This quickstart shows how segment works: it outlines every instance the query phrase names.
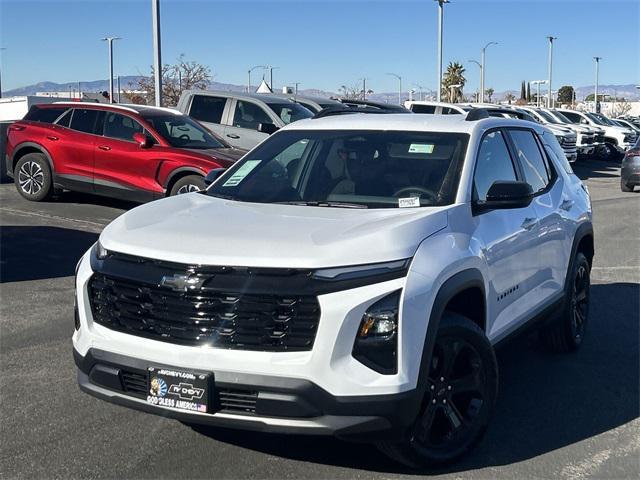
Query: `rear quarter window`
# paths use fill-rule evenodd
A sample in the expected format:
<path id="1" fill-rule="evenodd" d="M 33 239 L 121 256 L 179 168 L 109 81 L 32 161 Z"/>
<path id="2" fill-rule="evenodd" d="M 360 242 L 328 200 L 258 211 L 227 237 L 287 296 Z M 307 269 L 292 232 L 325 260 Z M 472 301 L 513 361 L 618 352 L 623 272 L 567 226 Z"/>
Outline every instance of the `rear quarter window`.
<path id="1" fill-rule="evenodd" d="M 45 123 L 52 123 L 66 111 L 69 109 L 65 107 L 40 107 L 36 105 L 32 106 L 25 116 L 23 120 Z"/>

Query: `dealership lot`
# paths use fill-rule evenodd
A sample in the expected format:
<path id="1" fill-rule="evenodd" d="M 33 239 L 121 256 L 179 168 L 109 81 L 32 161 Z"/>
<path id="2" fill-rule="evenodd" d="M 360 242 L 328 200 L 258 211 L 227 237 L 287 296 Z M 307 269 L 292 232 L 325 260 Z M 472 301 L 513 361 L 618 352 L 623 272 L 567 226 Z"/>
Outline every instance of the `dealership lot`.
<path id="1" fill-rule="evenodd" d="M 81 393 L 76 385 L 70 338 L 73 330 L 73 269 L 78 258 L 95 241 L 103 226 L 133 204 L 71 193 L 54 203 L 29 203 L 20 198 L 11 184 L 0 185 L 1 262 L 0 311 L 0 392 L 0 474 L 4 477 L 81 477 L 352 478 L 385 478 L 414 474 L 391 462 L 371 447 L 324 438 L 267 435 L 237 431 L 195 431 L 179 423 L 110 405 Z M 589 161 L 577 164 L 576 171 L 588 184 L 593 199 L 596 243 L 589 336 L 583 349 L 574 355 L 561 356 L 544 353 L 529 336 L 516 340 L 499 352 L 501 387 L 496 417 L 481 445 L 461 462 L 438 474 L 453 478 L 577 478 L 588 475 L 612 478 L 639 476 L 638 364 L 638 321 L 640 302 L 640 193 L 621 193 L 618 170 L 613 163 Z"/>

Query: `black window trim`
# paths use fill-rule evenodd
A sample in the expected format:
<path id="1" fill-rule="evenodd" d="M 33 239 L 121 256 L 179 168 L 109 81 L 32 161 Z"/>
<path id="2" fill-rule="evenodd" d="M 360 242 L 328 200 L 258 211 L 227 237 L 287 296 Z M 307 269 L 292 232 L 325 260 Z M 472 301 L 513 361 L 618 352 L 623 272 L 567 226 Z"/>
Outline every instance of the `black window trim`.
<path id="1" fill-rule="evenodd" d="M 106 124 L 106 117 L 108 114 L 121 115 L 130 119 L 135 122 L 142 127 L 144 135 L 150 135 L 153 139 L 156 144 L 157 140 L 155 137 L 145 125 L 139 120 L 130 115 L 116 111 L 108 110 L 104 110 L 105 112 L 102 123 L 101 134 L 96 134 L 103 138 L 108 139 L 114 141 L 120 141 L 130 143 L 136 143 L 134 139 L 128 140 L 107 136 L 104 133 L 104 128 Z"/>
<path id="2" fill-rule="evenodd" d="M 69 108 L 73 110 L 72 112 L 72 116 L 69 123 L 69 127 L 60 126 L 63 128 L 68 128 L 68 129 L 81 134 L 91 135 L 102 138 L 102 135 L 96 133 L 97 121 L 99 117 L 97 117 L 94 123 L 93 128 L 93 132 L 87 132 L 75 129 L 71 127 L 73 120 L 74 115 L 75 117 L 76 110 L 82 109 L 83 110 L 93 110 L 97 112 L 99 116 L 100 112 L 105 112 L 105 110 L 98 108 L 87 108 L 84 106 L 74 106 Z"/>
<path id="3" fill-rule="evenodd" d="M 236 112 L 237 110 L 238 102 L 242 102 L 254 105 L 256 107 L 261 109 L 266 115 L 270 120 L 273 125 L 279 126 L 277 122 L 272 118 L 277 116 L 273 110 L 269 105 L 264 102 L 260 101 L 255 101 L 252 99 L 238 98 L 234 98 L 229 113 L 229 122 L 228 126 L 235 128 L 240 128 L 246 130 L 253 131 L 257 131 L 257 129 L 252 129 L 245 127 L 239 127 L 234 124 Z"/>

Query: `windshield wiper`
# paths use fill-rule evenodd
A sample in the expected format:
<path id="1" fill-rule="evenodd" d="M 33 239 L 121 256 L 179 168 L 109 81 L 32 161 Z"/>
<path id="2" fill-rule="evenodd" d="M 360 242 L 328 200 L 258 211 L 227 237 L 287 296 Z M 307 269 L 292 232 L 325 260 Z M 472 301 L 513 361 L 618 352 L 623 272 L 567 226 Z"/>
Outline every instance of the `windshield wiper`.
<path id="1" fill-rule="evenodd" d="M 369 207 L 367 205 L 361 204 L 342 202 L 316 201 L 286 201 L 284 202 L 273 202 L 279 204 L 292 205 L 309 206 L 322 207 L 345 208 L 367 209 Z"/>

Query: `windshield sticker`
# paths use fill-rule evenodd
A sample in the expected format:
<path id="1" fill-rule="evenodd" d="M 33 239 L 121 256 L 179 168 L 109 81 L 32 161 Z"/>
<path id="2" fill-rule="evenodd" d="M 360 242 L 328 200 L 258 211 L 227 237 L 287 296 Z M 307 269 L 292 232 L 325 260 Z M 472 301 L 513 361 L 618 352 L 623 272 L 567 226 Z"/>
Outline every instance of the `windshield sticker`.
<path id="1" fill-rule="evenodd" d="M 262 161 L 260 160 L 248 160 L 221 186 L 226 187 L 231 187 L 236 186 L 241 183 L 244 178 Z"/>
<path id="2" fill-rule="evenodd" d="M 407 197 L 405 198 L 399 198 L 398 200 L 398 204 L 399 208 L 403 208 L 420 207 L 420 199 L 417 197 Z"/>
<path id="3" fill-rule="evenodd" d="M 410 144 L 409 148 L 408 153 L 425 153 L 429 154 L 433 153 L 434 149 L 434 144 Z"/>

